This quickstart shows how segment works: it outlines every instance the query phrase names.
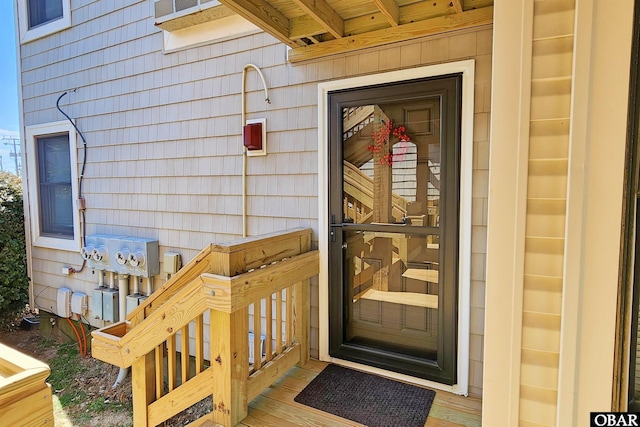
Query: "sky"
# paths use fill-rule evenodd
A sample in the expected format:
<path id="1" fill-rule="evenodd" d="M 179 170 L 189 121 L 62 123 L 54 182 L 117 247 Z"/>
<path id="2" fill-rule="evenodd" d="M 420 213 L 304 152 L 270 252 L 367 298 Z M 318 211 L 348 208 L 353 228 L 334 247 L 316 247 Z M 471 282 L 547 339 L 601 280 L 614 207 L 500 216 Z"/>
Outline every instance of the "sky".
<path id="1" fill-rule="evenodd" d="M 14 159 L 10 156 L 13 146 L 11 141 L 2 138 L 19 137 L 19 123 L 17 77 L 16 40 L 14 20 L 13 1 L 0 0 L 0 154 L 2 168 L 6 171 L 15 172 Z"/>

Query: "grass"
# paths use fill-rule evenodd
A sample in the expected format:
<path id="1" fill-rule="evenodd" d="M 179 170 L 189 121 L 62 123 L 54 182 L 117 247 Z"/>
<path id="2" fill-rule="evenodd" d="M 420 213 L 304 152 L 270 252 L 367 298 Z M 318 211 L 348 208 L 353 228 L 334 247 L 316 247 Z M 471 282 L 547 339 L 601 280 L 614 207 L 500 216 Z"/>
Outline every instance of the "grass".
<path id="1" fill-rule="evenodd" d="M 43 352 L 55 353 L 48 361 L 51 371 L 48 381 L 51 385 L 55 397 L 54 410 L 56 421 L 56 426 L 98 426 L 127 427 L 132 426 L 132 406 L 130 401 L 121 402 L 106 395 L 104 372 L 105 364 L 94 359 L 81 357 L 76 344 L 59 344 L 52 340 L 42 339 L 40 345 Z"/>
<path id="2" fill-rule="evenodd" d="M 25 331 L 15 327 L 4 329 L 0 333 L 0 341 L 42 361 L 50 365 L 51 373 L 47 381 L 52 386 L 55 427 L 133 427 L 133 414 L 131 388 L 131 375 L 127 376 L 117 388 L 111 388 L 119 372 L 118 368 L 88 356 L 82 358 L 77 342 L 73 342 L 71 337 L 62 330 L 57 322 L 50 322 L 56 326 L 43 331 L 39 329 Z M 183 426 L 212 411 L 212 399 L 209 397 L 165 422 L 164 426 L 171 427 Z M 4 426 L 0 419 L 0 427 Z"/>

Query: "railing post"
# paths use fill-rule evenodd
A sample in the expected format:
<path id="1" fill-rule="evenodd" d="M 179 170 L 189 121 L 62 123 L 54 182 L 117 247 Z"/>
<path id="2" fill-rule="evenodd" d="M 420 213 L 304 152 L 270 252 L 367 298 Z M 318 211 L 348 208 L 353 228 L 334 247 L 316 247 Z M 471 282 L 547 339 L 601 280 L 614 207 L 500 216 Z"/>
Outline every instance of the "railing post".
<path id="1" fill-rule="evenodd" d="M 155 400 L 155 351 L 150 353 L 135 360 L 132 366 L 132 386 L 133 408 L 133 422 L 135 427 L 149 427 L 148 416 L 148 405 Z"/>
<path id="2" fill-rule="evenodd" d="M 310 280 L 306 279 L 293 286 L 295 302 L 294 309 L 294 335 L 295 341 L 300 344 L 300 358 L 299 367 L 304 365 L 309 361 L 310 341 Z M 301 236 L 300 247 L 302 253 L 306 253 L 311 249 L 310 234 Z"/>
<path id="3" fill-rule="evenodd" d="M 309 279 L 307 279 L 295 284 L 293 288 L 294 292 L 294 341 L 300 344 L 300 361 L 298 365 L 301 366 L 305 365 L 309 359 L 309 348 L 310 344 L 309 331 L 310 326 L 309 323 L 309 306 L 310 302 Z"/>
<path id="4" fill-rule="evenodd" d="M 213 418 L 215 422 L 226 427 L 233 427 L 248 415 L 247 385 L 248 377 L 248 312 L 246 307 L 233 313 L 227 313 L 215 310 L 211 310 L 211 366 L 214 374 L 213 389 Z"/>

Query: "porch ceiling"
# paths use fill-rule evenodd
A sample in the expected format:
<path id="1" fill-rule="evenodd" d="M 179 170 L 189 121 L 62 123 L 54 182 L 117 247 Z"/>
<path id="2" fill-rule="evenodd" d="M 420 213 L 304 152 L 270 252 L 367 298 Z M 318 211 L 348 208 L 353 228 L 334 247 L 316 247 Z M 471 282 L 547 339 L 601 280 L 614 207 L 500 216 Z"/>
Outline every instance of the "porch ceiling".
<path id="1" fill-rule="evenodd" d="M 289 54 L 289 61 L 294 62 L 428 36 L 451 31 L 491 24 L 493 20 L 493 0 L 219 0 L 223 5 L 272 35 L 292 48 Z"/>

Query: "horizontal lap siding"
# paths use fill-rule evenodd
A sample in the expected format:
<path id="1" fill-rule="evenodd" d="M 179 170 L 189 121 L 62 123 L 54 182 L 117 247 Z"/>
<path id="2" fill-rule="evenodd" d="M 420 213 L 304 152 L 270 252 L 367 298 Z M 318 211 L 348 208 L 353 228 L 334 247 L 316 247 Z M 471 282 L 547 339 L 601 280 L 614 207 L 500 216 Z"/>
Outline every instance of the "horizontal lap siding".
<path id="1" fill-rule="evenodd" d="M 520 391 L 520 425 L 555 426 L 557 421 L 563 290 L 565 255 L 565 233 L 571 106 L 572 71 L 574 38 L 575 6 L 573 0 L 566 0 L 547 4 L 536 3 L 533 12 L 532 61 L 526 229 L 525 243 Z"/>
<path id="2" fill-rule="evenodd" d="M 247 118 L 267 117 L 268 156 L 247 158 L 247 183 L 248 235 L 254 235 L 295 227 L 313 227 L 317 239 L 318 221 L 317 82 L 475 57 L 476 61 L 471 276 L 471 358 L 470 393 L 481 394 L 482 378 L 489 138 L 488 131 L 491 95 L 491 30 L 483 30 L 334 57 L 294 66 L 286 62 L 286 47 L 264 33 L 163 54 L 163 34 L 154 26 L 150 3 L 73 1 L 73 25 L 70 29 L 21 46 L 25 126 L 63 120 L 54 103 L 63 91 L 78 88 L 63 98 L 60 105 L 76 122 L 88 141 L 87 162 L 83 187 L 86 206 L 87 233 L 121 234 L 159 239 L 161 256 L 166 251 L 179 251 L 185 264 L 208 243 L 236 239 L 242 232 L 242 209 L 241 188 L 242 148 L 240 115 L 242 67 L 253 62 L 263 70 L 272 104 L 265 104 L 261 80 L 253 69 L 247 72 Z M 32 275 L 37 306 L 55 311 L 55 291 L 63 285 L 90 295 L 98 276 L 88 269 L 71 277 L 60 274 L 62 265 L 80 266 L 81 260 L 77 254 L 34 247 Z M 318 356 L 318 281 L 312 279 L 311 356 Z M 154 277 L 155 288 L 165 282 L 164 274 Z"/>

